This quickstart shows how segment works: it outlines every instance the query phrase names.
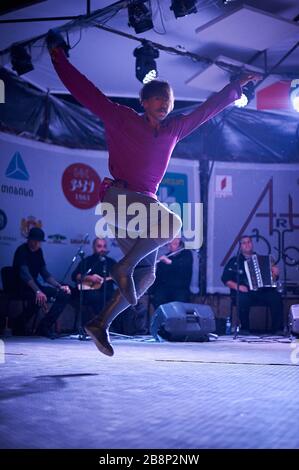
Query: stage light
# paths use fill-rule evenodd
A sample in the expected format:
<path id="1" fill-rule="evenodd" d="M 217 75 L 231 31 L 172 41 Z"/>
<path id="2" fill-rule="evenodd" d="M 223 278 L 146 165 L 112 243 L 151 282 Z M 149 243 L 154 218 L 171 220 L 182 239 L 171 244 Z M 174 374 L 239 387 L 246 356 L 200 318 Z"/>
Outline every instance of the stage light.
<path id="1" fill-rule="evenodd" d="M 31 57 L 30 55 L 23 45 L 13 45 L 10 50 L 12 69 L 14 70 L 20 75 L 27 73 L 33 70 L 34 68 L 31 61 Z"/>
<path id="2" fill-rule="evenodd" d="M 144 41 L 142 46 L 135 49 L 134 51 L 134 55 L 136 58 L 136 78 L 144 84 L 156 78 L 157 78 L 158 74 L 155 59 L 159 57 L 159 51 L 152 46 L 149 42 Z"/>
<path id="3" fill-rule="evenodd" d="M 172 0 L 170 9 L 173 10 L 174 14 L 176 18 L 181 17 L 183 17 L 189 14 L 196 13 L 197 13 L 196 2 L 196 0 Z"/>
<path id="4" fill-rule="evenodd" d="M 248 104 L 248 99 L 247 97 L 243 92 L 241 96 L 238 100 L 235 100 L 234 105 L 239 108 L 243 108 L 244 107 Z"/>
<path id="5" fill-rule="evenodd" d="M 129 26 L 134 28 L 136 33 L 140 33 L 144 32 L 153 28 L 153 25 L 151 9 L 144 4 L 149 2 L 142 0 L 131 0 L 128 6 L 128 12 Z"/>
<path id="6" fill-rule="evenodd" d="M 298 92 L 297 96 L 293 97 L 292 99 L 292 103 L 293 107 L 296 112 L 299 112 L 299 94 Z"/>
<path id="7" fill-rule="evenodd" d="M 291 84 L 290 93 L 290 99 L 293 107 L 295 111 L 299 112 L 299 79 L 294 79 L 296 80 L 292 80 Z"/>
<path id="8" fill-rule="evenodd" d="M 254 97 L 254 83 L 251 81 L 246 84 L 246 85 L 242 87 L 242 93 L 241 97 L 237 100 L 235 100 L 234 105 L 240 108 L 247 106 L 247 105 Z"/>

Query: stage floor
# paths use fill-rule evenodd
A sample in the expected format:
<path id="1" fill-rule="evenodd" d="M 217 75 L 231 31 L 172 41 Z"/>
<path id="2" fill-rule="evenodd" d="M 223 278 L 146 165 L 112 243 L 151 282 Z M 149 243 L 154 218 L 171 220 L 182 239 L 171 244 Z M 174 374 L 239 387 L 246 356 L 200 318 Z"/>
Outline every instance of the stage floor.
<path id="1" fill-rule="evenodd" d="M 155 343 L 142 338 L 126 339 L 114 338 L 115 357 L 110 358 L 100 354 L 91 341 L 84 342 L 68 337 L 55 340 L 16 337 L 4 340 L 4 358 L 1 364 L 1 392 L 0 448 L 92 448 L 105 449 L 119 448 L 148 449 L 213 448 L 299 448 L 299 422 L 298 418 L 299 400 L 299 342 L 280 337 L 242 337 L 236 340 L 226 336 L 207 343 Z"/>

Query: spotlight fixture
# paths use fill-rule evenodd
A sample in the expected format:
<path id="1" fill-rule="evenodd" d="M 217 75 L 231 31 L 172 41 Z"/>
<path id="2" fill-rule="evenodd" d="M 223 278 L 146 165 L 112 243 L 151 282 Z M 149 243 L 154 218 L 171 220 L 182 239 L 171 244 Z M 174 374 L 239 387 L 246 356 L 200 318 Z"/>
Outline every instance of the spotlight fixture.
<path id="1" fill-rule="evenodd" d="M 128 6 L 128 14 L 129 26 L 134 28 L 136 33 L 140 33 L 144 32 L 153 28 L 153 25 L 151 9 L 144 4 L 149 2 L 148 1 L 142 0 L 131 0 Z"/>
<path id="2" fill-rule="evenodd" d="M 254 97 L 254 83 L 251 81 L 246 84 L 246 85 L 242 87 L 242 93 L 241 97 L 237 100 L 235 100 L 234 105 L 240 108 L 247 106 L 247 105 Z"/>
<path id="3" fill-rule="evenodd" d="M 193 13 L 197 13 L 196 2 L 196 0 L 172 0 L 170 9 L 173 10 L 174 14 L 176 18 L 185 16 Z"/>
<path id="4" fill-rule="evenodd" d="M 299 79 L 294 79 L 293 81 L 292 79 L 290 90 L 290 97 L 291 103 L 295 111 L 299 112 Z"/>
<path id="5" fill-rule="evenodd" d="M 12 69 L 14 70 L 20 75 L 27 73 L 33 70 L 34 68 L 31 61 L 31 57 L 30 55 L 23 45 L 13 45 L 10 50 Z"/>
<path id="6" fill-rule="evenodd" d="M 233 2 L 238 1 L 236 0 L 222 0 L 224 5 L 227 5 Z"/>
<path id="7" fill-rule="evenodd" d="M 134 50 L 134 55 L 136 58 L 136 78 L 144 84 L 158 77 L 158 75 L 156 63 L 154 59 L 159 58 L 159 51 L 152 46 L 148 41 L 144 41 L 142 46 L 139 47 Z"/>

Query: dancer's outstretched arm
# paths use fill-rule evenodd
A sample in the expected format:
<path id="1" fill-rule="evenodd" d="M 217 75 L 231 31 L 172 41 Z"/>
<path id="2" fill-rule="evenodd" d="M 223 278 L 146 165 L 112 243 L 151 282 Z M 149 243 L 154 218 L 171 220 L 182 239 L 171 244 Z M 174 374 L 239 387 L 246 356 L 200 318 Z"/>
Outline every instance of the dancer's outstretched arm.
<path id="1" fill-rule="evenodd" d="M 259 76 L 255 74 L 246 74 L 238 80 L 231 83 L 226 86 L 219 92 L 209 98 L 192 112 L 190 114 L 178 117 L 178 128 L 179 140 L 181 140 L 196 129 L 201 125 L 216 115 L 224 109 L 230 104 L 241 97 L 242 91 L 242 86 L 246 85 L 249 81 L 260 80 Z"/>
<path id="2" fill-rule="evenodd" d="M 76 99 L 83 105 L 104 121 L 115 119 L 117 116 L 121 106 L 112 102 L 91 82 L 72 65 L 68 60 L 63 49 L 60 47 L 56 47 L 49 50 L 54 67 L 58 75 L 65 86 Z"/>

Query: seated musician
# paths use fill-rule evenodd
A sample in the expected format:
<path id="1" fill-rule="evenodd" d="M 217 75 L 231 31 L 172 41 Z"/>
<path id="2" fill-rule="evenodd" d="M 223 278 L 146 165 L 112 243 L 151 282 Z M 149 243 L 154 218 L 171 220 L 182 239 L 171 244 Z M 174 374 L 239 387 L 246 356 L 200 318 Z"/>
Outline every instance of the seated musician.
<path id="1" fill-rule="evenodd" d="M 78 298 L 82 275 L 83 277 L 82 286 L 83 294 L 83 305 L 91 308 L 82 310 L 82 327 L 90 319 L 97 314 L 104 308 L 104 304 L 110 300 L 113 294 L 114 288 L 114 284 L 110 277 L 110 273 L 111 267 L 115 264 L 115 260 L 107 256 L 107 245 L 106 240 L 99 238 L 95 238 L 93 242 L 93 254 L 83 259 L 72 273 L 72 280 L 78 285 L 77 294 L 77 299 Z"/>
<path id="2" fill-rule="evenodd" d="M 191 251 L 184 248 L 184 243 L 179 237 L 172 240 L 168 245 L 168 252 L 159 258 L 157 265 L 156 280 L 150 290 L 154 307 L 157 308 L 162 304 L 174 301 L 186 302 L 190 302 L 190 286 L 192 275 L 193 257 Z"/>
<path id="3" fill-rule="evenodd" d="M 264 287 L 257 290 L 249 290 L 249 284 L 245 269 L 244 262 L 249 259 L 254 255 L 252 237 L 245 235 L 240 238 L 240 246 L 239 263 L 237 263 L 237 256 L 232 257 L 225 266 L 221 280 L 226 286 L 230 288 L 232 301 L 236 305 L 236 299 L 238 280 L 238 272 L 239 274 L 239 318 L 241 325 L 240 333 L 249 334 L 249 317 L 250 307 L 254 305 L 264 305 L 270 308 L 272 323 L 272 334 L 282 334 L 283 324 L 283 305 L 281 296 L 275 288 L 271 287 Z M 278 279 L 279 273 L 278 267 L 272 264 L 271 268 L 273 280 Z"/>
<path id="4" fill-rule="evenodd" d="M 42 229 L 36 227 L 32 227 L 29 232 L 27 242 L 19 246 L 14 255 L 13 264 L 16 276 L 17 288 L 21 297 L 28 301 L 28 307 L 25 312 L 23 318 L 19 318 L 16 334 L 24 334 L 28 333 L 27 326 L 32 316 L 35 315 L 40 307 L 44 310 L 45 315 L 41 322 L 37 333 L 43 336 L 54 338 L 55 334 L 53 332 L 53 327 L 56 321 L 62 312 L 70 297 L 70 290 L 69 286 L 60 284 L 49 272 L 46 266 L 41 246 L 41 242 L 45 242 L 45 235 Z M 47 302 L 50 297 L 56 299 L 49 311 L 47 311 Z M 40 275 L 48 285 L 41 284 L 38 278 Z"/>

